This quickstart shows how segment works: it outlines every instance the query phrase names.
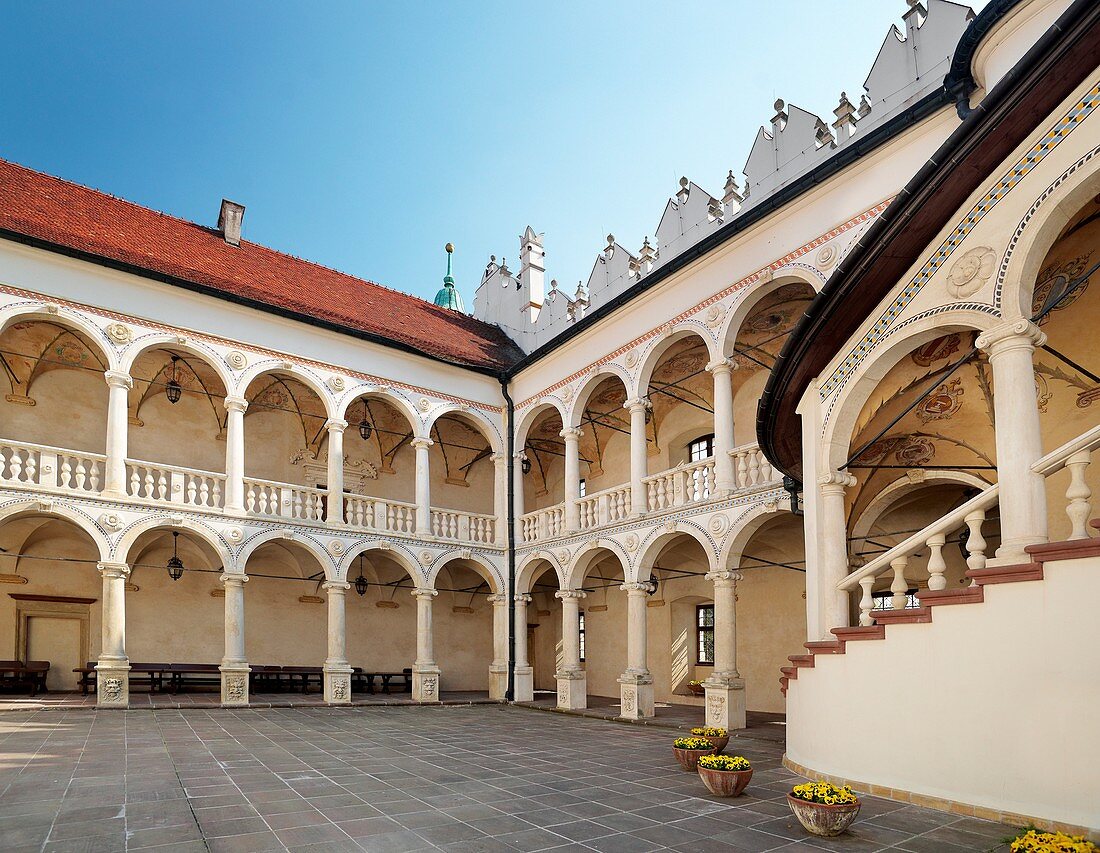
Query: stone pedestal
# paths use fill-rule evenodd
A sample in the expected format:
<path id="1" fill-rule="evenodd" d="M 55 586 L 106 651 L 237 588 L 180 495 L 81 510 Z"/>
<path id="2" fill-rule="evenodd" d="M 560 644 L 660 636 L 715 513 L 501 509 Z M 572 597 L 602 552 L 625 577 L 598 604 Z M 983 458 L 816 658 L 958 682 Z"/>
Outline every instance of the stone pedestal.
<path id="1" fill-rule="evenodd" d="M 436 667 L 425 667 L 413 666 L 412 698 L 417 702 L 430 703 L 436 703 L 440 701 L 440 679 L 441 671 Z"/>
<path id="2" fill-rule="evenodd" d="M 250 669 L 246 664 L 243 667 L 223 664 L 219 668 L 221 672 L 221 703 L 223 707 L 243 707 L 248 705 L 250 700 L 249 687 L 249 677 Z"/>
<path id="3" fill-rule="evenodd" d="M 621 702 L 621 719 L 643 719 L 655 717 L 655 706 L 653 680 L 652 676 L 647 674 L 643 675 L 625 674 L 619 678 Z"/>
<path id="4" fill-rule="evenodd" d="M 706 725 L 724 728 L 730 731 L 746 728 L 745 681 L 740 678 L 712 677 L 703 682 L 706 699 L 706 712 L 705 719 Z"/>
<path id="5" fill-rule="evenodd" d="M 560 671 L 556 673 L 557 689 L 557 708 L 572 710 L 585 709 L 587 705 L 586 673 L 582 670 Z"/>
<path id="6" fill-rule="evenodd" d="M 508 668 L 506 664 L 502 666 L 494 664 L 490 666 L 489 693 L 490 699 L 497 700 L 504 700 L 506 697 L 508 682 Z"/>
<path id="7" fill-rule="evenodd" d="M 533 701 L 534 688 L 533 687 L 533 667 L 528 665 L 523 667 L 517 666 L 514 671 L 514 701 L 519 702 L 529 702 Z"/>
<path id="8" fill-rule="evenodd" d="M 125 660 L 118 662 L 101 660 L 96 664 L 97 686 L 97 708 L 128 708 L 129 678 L 130 665 Z"/>
<path id="9" fill-rule="evenodd" d="M 331 666 L 326 663 L 324 667 L 324 701 L 329 704 L 347 704 L 351 702 L 351 678 L 352 668 L 348 666 Z"/>

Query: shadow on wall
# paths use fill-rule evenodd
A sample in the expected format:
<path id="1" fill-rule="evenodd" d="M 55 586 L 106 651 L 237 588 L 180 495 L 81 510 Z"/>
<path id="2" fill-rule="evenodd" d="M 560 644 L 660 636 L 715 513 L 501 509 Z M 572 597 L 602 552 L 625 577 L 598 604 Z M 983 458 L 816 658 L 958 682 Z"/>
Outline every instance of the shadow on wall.
<path id="1" fill-rule="evenodd" d="M 672 645 L 671 664 L 672 666 L 670 684 L 672 694 L 677 694 L 686 688 L 686 681 L 690 680 L 691 672 L 691 645 L 689 641 L 689 632 L 685 630 L 674 638 Z"/>

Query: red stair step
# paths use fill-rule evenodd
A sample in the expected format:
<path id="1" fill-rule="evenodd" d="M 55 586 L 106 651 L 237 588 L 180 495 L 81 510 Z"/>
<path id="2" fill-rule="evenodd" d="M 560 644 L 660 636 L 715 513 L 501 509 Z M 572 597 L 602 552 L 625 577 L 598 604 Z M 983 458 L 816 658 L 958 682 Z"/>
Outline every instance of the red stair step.
<path id="1" fill-rule="evenodd" d="M 1084 557 L 1100 555 L 1100 538 L 1073 540 L 1026 546 L 1025 550 L 1037 562 L 1042 563 L 1056 560 L 1073 559 Z"/>
<path id="2" fill-rule="evenodd" d="M 787 659 L 797 667 L 801 667 L 814 668 L 814 655 L 795 655 L 787 657 L 789 658 Z"/>
<path id="3" fill-rule="evenodd" d="M 902 624 L 927 623 L 932 621 L 931 611 L 925 606 L 915 608 L 874 610 L 870 612 L 877 625 Z"/>
<path id="4" fill-rule="evenodd" d="M 837 640 L 832 641 L 814 641 L 805 643 L 804 647 L 809 650 L 812 654 L 845 654 L 844 642 Z"/>
<path id="5" fill-rule="evenodd" d="M 938 605 L 967 604 L 984 602 L 984 591 L 981 585 L 973 587 L 967 587 L 959 589 L 929 590 L 918 591 L 917 596 L 923 608 Z"/>
<path id="6" fill-rule="evenodd" d="M 781 672 L 790 679 L 797 679 L 798 675 L 798 671 L 797 667 L 782 667 Z"/>
<path id="7" fill-rule="evenodd" d="M 967 571 L 966 576 L 974 580 L 980 586 L 1003 583 L 1043 580 L 1043 568 L 1041 563 L 1037 562 L 999 566 Z"/>
<path id="8" fill-rule="evenodd" d="M 831 631 L 841 642 L 847 642 L 861 640 L 880 640 L 885 639 L 885 627 L 880 625 L 875 625 L 871 626 L 864 626 L 837 628 L 832 629 Z"/>

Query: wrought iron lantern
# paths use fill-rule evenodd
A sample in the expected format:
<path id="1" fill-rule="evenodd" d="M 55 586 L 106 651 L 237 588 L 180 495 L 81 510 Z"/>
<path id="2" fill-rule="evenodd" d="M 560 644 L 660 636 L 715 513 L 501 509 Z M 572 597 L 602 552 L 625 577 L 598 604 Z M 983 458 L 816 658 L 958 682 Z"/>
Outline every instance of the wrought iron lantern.
<path id="1" fill-rule="evenodd" d="M 185 567 L 178 555 L 178 537 L 179 533 L 173 530 L 173 555 L 167 563 L 167 567 L 170 578 L 174 581 L 180 580 L 184 572 Z"/>
<path id="2" fill-rule="evenodd" d="M 364 441 L 369 439 L 373 431 L 371 423 L 367 420 L 365 412 L 358 425 L 358 430 L 361 437 Z"/>
<path id="3" fill-rule="evenodd" d="M 649 584 L 649 588 L 646 593 L 650 596 L 654 595 L 657 591 L 660 581 L 658 577 L 652 572 L 648 582 Z"/>
<path id="4" fill-rule="evenodd" d="M 354 586 L 358 595 L 363 596 L 366 594 L 368 586 L 368 582 L 363 573 L 363 555 L 359 554 L 359 572 L 358 576 L 354 581 Z"/>
<path id="5" fill-rule="evenodd" d="M 170 403 L 174 404 L 178 403 L 181 398 L 182 392 L 182 387 L 178 380 L 178 356 L 173 355 L 171 359 L 172 375 L 166 384 L 165 393 Z"/>
<path id="6" fill-rule="evenodd" d="M 529 474 L 532 468 L 531 460 L 524 456 L 521 463 L 521 470 L 524 475 Z"/>

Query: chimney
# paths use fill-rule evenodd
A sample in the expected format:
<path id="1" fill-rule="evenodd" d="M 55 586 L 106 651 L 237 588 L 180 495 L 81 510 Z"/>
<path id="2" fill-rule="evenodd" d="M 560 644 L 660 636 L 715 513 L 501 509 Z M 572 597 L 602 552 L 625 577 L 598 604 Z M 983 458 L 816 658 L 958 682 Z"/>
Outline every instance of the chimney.
<path id="1" fill-rule="evenodd" d="M 235 246 L 240 245 L 243 218 L 245 207 L 223 198 L 221 205 L 217 226 L 227 244 Z"/>
<path id="2" fill-rule="evenodd" d="M 545 252 L 543 246 L 543 234 L 536 234 L 529 225 L 520 239 L 520 261 L 519 286 L 527 300 L 527 304 L 522 306 L 522 310 L 526 311 L 530 322 L 535 322 L 545 298 Z"/>

